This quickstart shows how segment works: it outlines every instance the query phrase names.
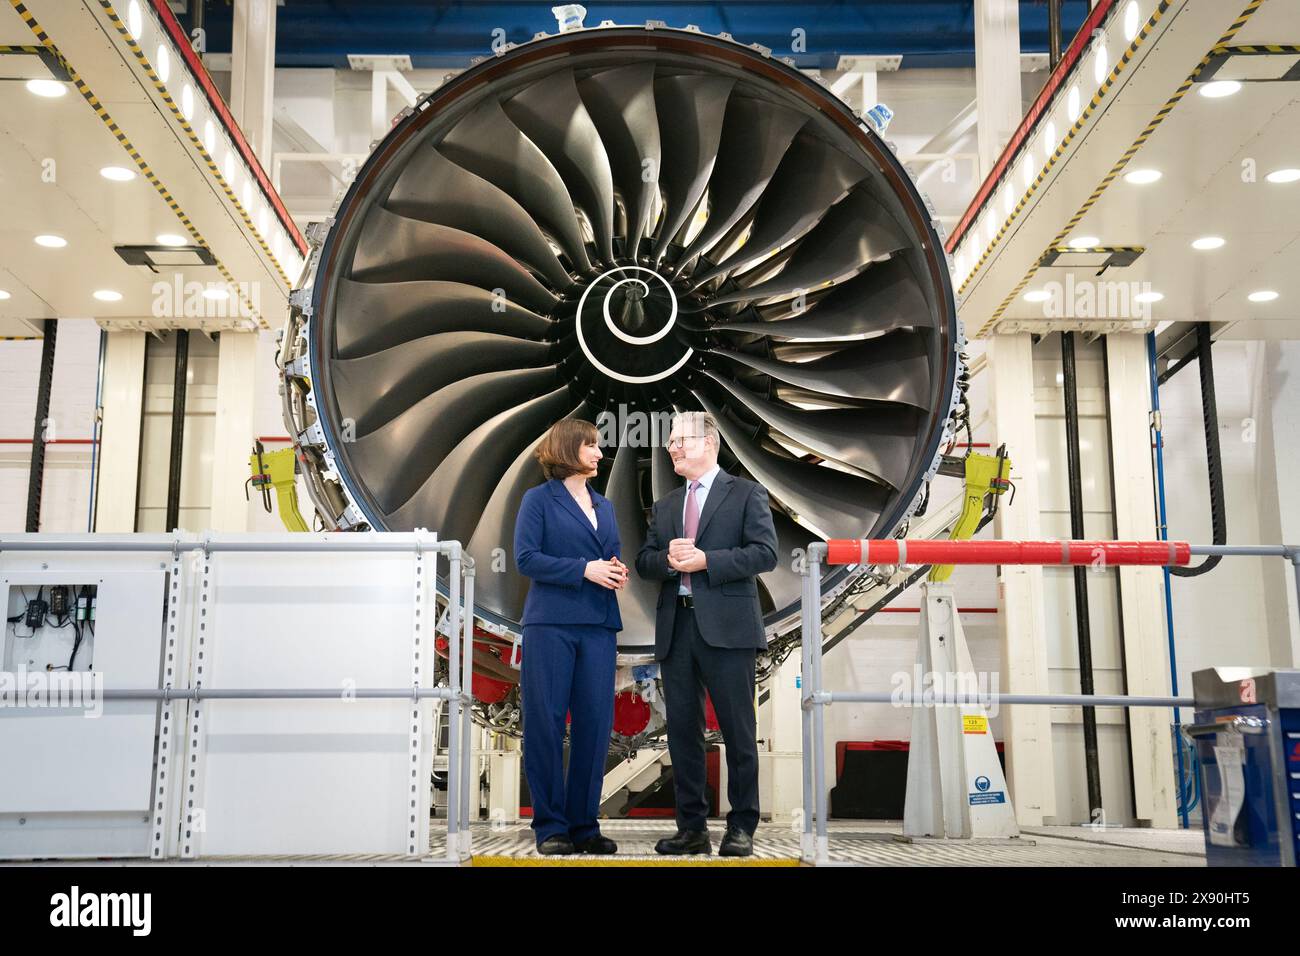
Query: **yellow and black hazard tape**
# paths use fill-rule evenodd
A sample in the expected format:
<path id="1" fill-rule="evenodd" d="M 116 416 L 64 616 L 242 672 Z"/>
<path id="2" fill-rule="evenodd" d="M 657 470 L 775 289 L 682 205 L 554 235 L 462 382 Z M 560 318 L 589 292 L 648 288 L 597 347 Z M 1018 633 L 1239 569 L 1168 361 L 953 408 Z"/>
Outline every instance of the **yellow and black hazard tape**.
<path id="1" fill-rule="evenodd" d="M 39 341 L 43 340 L 43 336 L 0 336 L 0 341 Z"/>
<path id="2" fill-rule="evenodd" d="M 287 285 L 291 287 L 292 283 L 268 244 L 255 225 L 249 212 L 238 198 L 200 137 L 186 118 L 141 48 L 117 14 L 109 0 L 99 0 L 100 5 L 121 37 L 144 71 L 160 96 L 194 146 L 200 153 L 209 170 L 238 212 L 252 234 Z M 260 193 L 261 188 L 259 183 L 257 187 Z"/>
<path id="3" fill-rule="evenodd" d="M 1211 52 L 1211 57 L 1241 55 L 1290 54 L 1300 53 L 1300 45 L 1288 44 L 1268 44 L 1266 45 L 1245 45 L 1229 46 L 1225 45 L 1217 47 Z"/>
<path id="4" fill-rule="evenodd" d="M 1224 34 L 1159 110 L 1072 217 L 1049 244 L 1048 249 L 1059 247 L 1157 129 L 1196 82 L 1199 73 L 1212 58 L 1215 50 L 1229 43 L 1266 0 L 1250 0 Z M 1040 256 L 1012 291 L 1001 303 L 976 334 L 982 336 L 992 331 L 1008 307 L 1021 293 L 1039 269 Z M 1162 3 L 1160 9 L 1155 12 L 1142 33 L 1148 32 L 1162 14 L 1168 3 Z"/>
<path id="5" fill-rule="evenodd" d="M 1073 139 L 1082 129 L 1163 16 L 1170 4 L 1170 0 L 1161 0 L 1151 16 L 1118 59 L 1071 127 L 1054 149 L 1047 161 L 1041 168 L 1028 189 L 1020 199 L 957 290 L 958 294 L 964 293 L 1004 236 L 1041 185 Z M 1006 180 L 1011 181 L 1014 163 L 1007 165 Z"/>
<path id="6" fill-rule="evenodd" d="M 1049 247 L 1039 259 L 1039 266 L 1048 267 L 1057 263 L 1061 256 L 1073 254 L 1087 254 L 1092 255 L 1107 254 L 1108 258 L 1101 266 L 1102 270 L 1114 267 L 1122 267 L 1130 265 L 1146 251 L 1145 246 L 1081 246 L 1070 245 Z"/>
<path id="7" fill-rule="evenodd" d="M 1300 45 L 1292 44 L 1266 44 L 1258 45 L 1219 46 L 1211 52 L 1209 63 L 1204 67 L 1198 78 L 1199 82 L 1212 82 L 1226 63 L 1236 57 L 1293 56 L 1300 53 Z M 1283 73 L 1274 77 L 1257 77 L 1242 81 L 1256 83 L 1289 82 L 1300 80 L 1300 62 L 1295 62 Z"/>
<path id="8" fill-rule="evenodd" d="M 41 43 L 57 56 L 64 65 L 74 86 L 130 156 L 147 180 L 152 185 L 189 233 L 199 245 L 211 252 L 210 248 L 187 215 L 103 106 L 94 93 L 58 50 L 44 30 L 20 0 L 9 0 L 14 9 Z M 234 277 L 220 260 L 213 256 L 218 270 L 253 317 L 266 329 L 271 328 L 265 319 L 239 288 Z"/>

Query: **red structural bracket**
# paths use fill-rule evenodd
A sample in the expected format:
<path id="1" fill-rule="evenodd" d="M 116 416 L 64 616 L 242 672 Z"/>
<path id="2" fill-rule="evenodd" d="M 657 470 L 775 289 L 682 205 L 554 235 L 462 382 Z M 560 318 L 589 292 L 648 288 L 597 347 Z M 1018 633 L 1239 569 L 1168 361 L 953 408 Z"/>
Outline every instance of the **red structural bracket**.
<path id="1" fill-rule="evenodd" d="M 1127 565 L 1187 565 L 1191 558 L 1189 542 L 1079 541 L 1072 540 L 1029 542 L 999 541 L 938 541 L 922 539 L 860 540 L 834 539 L 827 542 L 827 563 L 833 565 L 847 564 L 914 565 L 1094 565 L 1116 566 Z"/>

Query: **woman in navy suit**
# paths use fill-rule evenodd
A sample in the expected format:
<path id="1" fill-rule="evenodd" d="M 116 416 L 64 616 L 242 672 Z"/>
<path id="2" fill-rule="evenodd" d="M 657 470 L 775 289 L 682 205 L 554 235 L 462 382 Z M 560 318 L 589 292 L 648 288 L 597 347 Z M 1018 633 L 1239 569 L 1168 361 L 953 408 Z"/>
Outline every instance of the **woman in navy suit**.
<path id="1" fill-rule="evenodd" d="M 523 761 L 532 801 L 534 834 L 540 854 L 615 854 L 616 843 L 600 834 L 597 818 L 613 716 L 616 634 L 622 627 L 616 593 L 626 585 L 628 569 L 620 560 L 621 545 L 612 504 L 588 485 L 602 457 L 595 425 L 579 419 L 564 419 L 555 423 L 543 438 L 535 454 L 548 480 L 525 493 L 515 522 L 514 553 L 519 572 L 532 580 L 524 607 L 521 679 L 524 742 Z M 562 759 L 567 715 L 570 721 L 570 754 L 566 782 Z"/>

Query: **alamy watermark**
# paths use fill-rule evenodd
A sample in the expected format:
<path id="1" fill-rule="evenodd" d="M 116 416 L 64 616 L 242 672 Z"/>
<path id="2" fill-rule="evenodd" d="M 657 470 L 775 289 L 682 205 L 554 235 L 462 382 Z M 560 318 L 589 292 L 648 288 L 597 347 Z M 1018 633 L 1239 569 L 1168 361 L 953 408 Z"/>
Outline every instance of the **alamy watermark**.
<path id="1" fill-rule="evenodd" d="M 981 706 L 989 717 L 996 717 L 998 710 L 999 676 L 997 672 L 945 672 L 923 671 L 919 664 L 910 671 L 896 671 L 891 677 L 891 706 L 899 707 L 918 706 L 926 707 L 947 706 Z"/>
<path id="2" fill-rule="evenodd" d="M 98 671 L 71 671 L 19 670 L 15 671 L 0 671 L 0 709 L 9 708 L 80 709 L 84 717 L 97 718 L 103 714 L 103 673 Z"/>

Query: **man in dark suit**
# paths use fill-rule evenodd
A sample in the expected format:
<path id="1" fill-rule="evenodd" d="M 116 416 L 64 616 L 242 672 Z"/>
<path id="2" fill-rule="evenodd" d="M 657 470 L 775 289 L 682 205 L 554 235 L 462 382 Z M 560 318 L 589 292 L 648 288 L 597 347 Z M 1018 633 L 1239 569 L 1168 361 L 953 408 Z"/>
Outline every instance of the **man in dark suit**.
<path id="1" fill-rule="evenodd" d="M 701 411 L 674 416 L 667 447 L 676 471 L 687 483 L 655 503 L 645 543 L 636 559 L 637 570 L 644 578 L 662 581 L 656 620 L 656 657 L 660 662 L 675 790 L 677 834 L 659 841 L 655 850 L 664 854 L 710 854 L 711 844 L 706 825 L 705 690 L 711 699 L 726 746 L 730 811 L 719 853 L 728 856 L 750 856 L 759 816 L 755 697 L 755 654 L 766 646 L 755 575 L 775 568 L 777 539 L 764 487 L 721 471 L 717 463 L 720 439 L 714 417 Z"/>

